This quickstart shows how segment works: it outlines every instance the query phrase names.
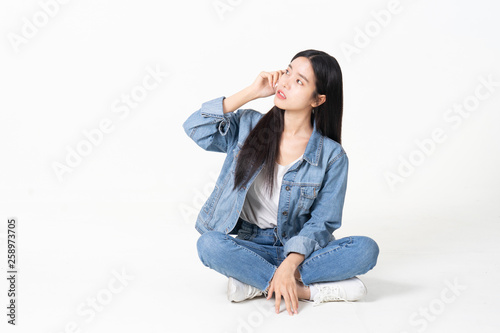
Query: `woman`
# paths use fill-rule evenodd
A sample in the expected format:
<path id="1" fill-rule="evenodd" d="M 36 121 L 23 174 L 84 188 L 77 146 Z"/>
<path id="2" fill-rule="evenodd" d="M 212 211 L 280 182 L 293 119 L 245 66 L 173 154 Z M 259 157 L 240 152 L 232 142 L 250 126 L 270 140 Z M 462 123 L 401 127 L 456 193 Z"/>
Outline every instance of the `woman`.
<path id="1" fill-rule="evenodd" d="M 201 234 L 197 244 L 199 256 L 203 264 L 228 277 L 228 299 L 235 302 L 263 295 L 270 299 L 274 292 L 277 314 L 283 297 L 289 315 L 298 313 L 298 300 L 320 302 L 341 300 L 354 301 L 361 299 L 366 293 L 366 287 L 356 276 L 367 272 L 375 266 L 379 251 L 376 242 L 365 236 L 352 236 L 336 240 L 332 233 L 340 227 L 347 182 L 348 158 L 341 145 L 341 130 L 343 106 L 342 74 L 337 60 L 323 51 L 305 50 L 295 55 L 286 69 L 272 72 L 261 72 L 252 84 L 232 96 L 219 98 L 206 102 L 183 123 L 184 130 L 199 146 L 208 151 L 225 152 L 227 156 L 213 191 L 201 209 L 196 222 L 196 228 Z M 251 109 L 238 109 L 249 101 L 274 95 L 274 106 L 266 115 Z"/>

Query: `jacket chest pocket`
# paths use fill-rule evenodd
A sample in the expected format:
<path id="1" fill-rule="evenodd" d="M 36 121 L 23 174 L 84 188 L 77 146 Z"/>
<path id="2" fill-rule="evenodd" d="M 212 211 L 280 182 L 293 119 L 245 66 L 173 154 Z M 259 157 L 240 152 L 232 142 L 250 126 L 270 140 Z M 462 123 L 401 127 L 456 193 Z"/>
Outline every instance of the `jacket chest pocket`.
<path id="1" fill-rule="evenodd" d="M 314 185 L 310 186 L 301 186 L 300 189 L 300 198 L 298 204 L 298 206 L 301 211 L 309 211 L 310 208 L 314 201 L 317 196 L 320 185 Z"/>

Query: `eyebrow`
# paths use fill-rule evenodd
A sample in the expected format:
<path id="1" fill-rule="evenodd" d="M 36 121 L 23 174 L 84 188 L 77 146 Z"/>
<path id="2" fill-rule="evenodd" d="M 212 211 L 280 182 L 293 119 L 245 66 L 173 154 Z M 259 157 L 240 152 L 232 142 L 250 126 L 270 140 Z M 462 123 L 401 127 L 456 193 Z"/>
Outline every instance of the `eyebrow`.
<path id="1" fill-rule="evenodd" d="M 298 75 L 304 79 L 305 81 L 309 83 L 309 80 L 303 75 L 299 73 Z M 292 66 L 290 65 L 292 64 L 287 65 L 293 70 Z"/>

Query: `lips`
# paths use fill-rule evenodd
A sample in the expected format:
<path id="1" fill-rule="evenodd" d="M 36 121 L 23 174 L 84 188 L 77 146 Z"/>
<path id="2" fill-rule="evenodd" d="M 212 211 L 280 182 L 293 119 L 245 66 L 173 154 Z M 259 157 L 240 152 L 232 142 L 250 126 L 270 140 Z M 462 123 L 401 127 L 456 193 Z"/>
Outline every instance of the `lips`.
<path id="1" fill-rule="evenodd" d="M 284 91 L 278 90 L 276 94 L 278 98 L 285 99 L 286 99 L 286 95 L 282 92 Z"/>

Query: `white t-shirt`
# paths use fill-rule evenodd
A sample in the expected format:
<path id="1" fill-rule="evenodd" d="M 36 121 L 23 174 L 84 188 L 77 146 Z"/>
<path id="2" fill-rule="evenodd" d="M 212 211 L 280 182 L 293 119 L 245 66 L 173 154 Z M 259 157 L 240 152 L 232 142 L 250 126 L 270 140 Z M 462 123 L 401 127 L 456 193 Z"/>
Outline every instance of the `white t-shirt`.
<path id="1" fill-rule="evenodd" d="M 249 189 L 247 193 L 240 217 L 244 220 L 249 222 L 255 224 L 262 229 L 273 228 L 277 225 L 277 218 L 279 199 L 283 176 L 291 166 L 303 157 L 303 154 L 299 158 L 287 165 L 283 166 L 275 162 L 275 174 L 273 190 L 273 194 L 270 198 L 264 184 L 264 174 L 262 171 L 259 173 Z"/>

